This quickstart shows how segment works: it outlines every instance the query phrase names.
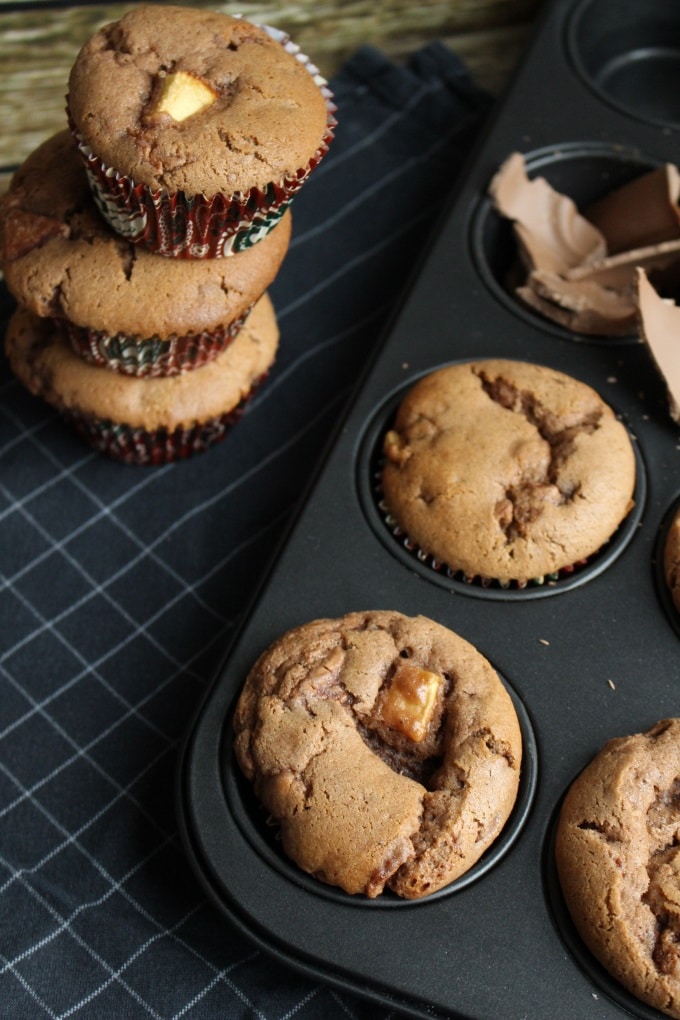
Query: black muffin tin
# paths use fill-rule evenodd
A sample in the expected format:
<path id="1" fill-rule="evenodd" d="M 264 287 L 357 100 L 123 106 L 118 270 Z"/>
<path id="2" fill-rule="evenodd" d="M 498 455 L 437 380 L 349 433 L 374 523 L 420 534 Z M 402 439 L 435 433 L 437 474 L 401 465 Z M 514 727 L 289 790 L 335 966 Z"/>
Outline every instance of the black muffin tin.
<path id="1" fill-rule="evenodd" d="M 659 1017 L 612 981 L 584 949 L 564 910 L 552 860 L 553 827 L 562 796 L 576 775 L 609 738 L 644 730 L 661 718 L 680 714 L 680 630 L 659 569 L 664 530 L 680 496 L 680 435 L 668 412 L 665 386 L 638 337 L 612 339 L 577 336 L 521 307 L 503 285 L 515 256 L 510 227 L 496 215 L 485 195 L 490 179 L 511 151 L 524 152 L 531 175 L 539 173 L 582 205 L 651 167 L 680 158 L 680 3 L 674 0 L 557 0 L 543 8 L 533 43 L 443 215 L 441 226 L 333 441 L 293 525 L 189 732 L 179 767 L 178 802 L 182 833 L 192 865 L 217 908 L 255 943 L 300 971 L 416 1016 L 500 1020 Z M 516 702 L 524 735 L 525 757 L 519 803 L 498 842 L 466 877 L 430 899 L 408 903 L 386 894 L 374 901 L 348 896 L 305 875 L 283 857 L 273 831 L 232 760 L 230 719 L 235 699 L 254 660 L 281 632 L 312 619 L 366 609 L 390 609 L 429 616 L 463 635 L 493 663 Z M 379 440 L 400 398 L 418 377 L 448 362 L 493 357 L 514 358 L 551 366 L 588 383 L 614 408 L 630 431 L 639 459 L 635 511 L 599 555 L 573 574 L 516 590 L 478 587 L 412 555 L 378 509 Z"/>

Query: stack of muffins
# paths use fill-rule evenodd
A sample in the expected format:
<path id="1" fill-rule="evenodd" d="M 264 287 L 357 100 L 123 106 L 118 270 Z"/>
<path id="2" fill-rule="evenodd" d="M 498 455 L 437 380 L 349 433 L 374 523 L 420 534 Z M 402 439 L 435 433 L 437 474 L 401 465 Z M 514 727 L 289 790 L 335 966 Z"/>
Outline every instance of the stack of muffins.
<path id="1" fill-rule="evenodd" d="M 0 205 L 0 268 L 18 305 L 6 332 L 6 349 L 14 374 L 33 393 L 58 409 L 95 448 L 129 464 L 164 464 L 206 448 L 224 436 L 274 363 L 279 341 L 278 321 L 267 292 L 287 252 L 291 234 L 290 201 L 326 152 L 333 135 L 335 109 L 325 80 L 284 34 L 224 14 L 182 7 L 140 6 L 95 33 L 77 55 L 68 83 L 68 127 L 41 144 L 17 171 Z"/>

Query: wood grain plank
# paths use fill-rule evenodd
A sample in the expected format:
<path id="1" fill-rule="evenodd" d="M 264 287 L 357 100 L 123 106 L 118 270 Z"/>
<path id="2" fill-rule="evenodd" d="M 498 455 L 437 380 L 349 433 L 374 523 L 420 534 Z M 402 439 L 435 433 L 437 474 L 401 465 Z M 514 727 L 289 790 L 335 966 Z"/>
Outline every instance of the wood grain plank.
<path id="1" fill-rule="evenodd" d="M 206 4 L 198 0 L 182 0 L 186 5 L 205 6 L 283 28 L 328 78 L 332 76 L 346 59 L 365 42 L 376 46 L 398 62 L 430 40 L 441 38 L 464 59 L 475 81 L 499 95 L 520 56 L 540 0 L 421 0 L 417 5 L 408 0 L 294 0 L 290 3 L 236 3 Z M 65 97 L 69 70 L 80 46 L 99 26 L 120 17 L 131 5 L 127 3 L 95 3 L 87 5 L 3 10 L 0 5 L 0 112 L 3 128 L 0 138 L 0 190 L 7 177 L 7 168 L 17 164 L 45 138 L 65 125 Z"/>

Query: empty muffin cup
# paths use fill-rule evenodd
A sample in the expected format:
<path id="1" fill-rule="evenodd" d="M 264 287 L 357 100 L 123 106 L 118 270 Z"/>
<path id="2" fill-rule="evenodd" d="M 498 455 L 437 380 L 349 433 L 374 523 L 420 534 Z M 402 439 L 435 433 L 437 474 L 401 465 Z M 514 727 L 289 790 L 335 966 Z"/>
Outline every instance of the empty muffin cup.
<path id="1" fill-rule="evenodd" d="M 573 65 L 586 83 L 600 98 L 622 112 L 653 124 L 676 127 L 680 124 L 680 96 L 677 85 L 680 68 L 680 9 L 674 0 L 628 0 L 623 4 L 613 4 L 607 0 L 587 0 L 574 8 L 567 30 L 567 46 Z"/>

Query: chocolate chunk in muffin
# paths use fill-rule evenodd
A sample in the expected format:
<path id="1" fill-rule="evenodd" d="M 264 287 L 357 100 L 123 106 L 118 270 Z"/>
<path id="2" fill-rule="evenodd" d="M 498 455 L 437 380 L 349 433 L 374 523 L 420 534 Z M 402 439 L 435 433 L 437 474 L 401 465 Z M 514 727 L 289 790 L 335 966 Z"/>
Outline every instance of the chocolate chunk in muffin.
<path id="1" fill-rule="evenodd" d="M 412 618 L 393 611 L 371 611 L 309 622 L 282 635 L 253 665 L 238 702 L 234 720 L 236 758 L 259 799 L 280 825 L 283 850 L 306 872 L 349 893 L 377 897 L 386 887 L 405 898 L 419 898 L 435 892 L 465 873 L 499 835 L 514 805 L 518 788 L 522 751 L 519 723 L 510 697 L 491 665 L 472 645 L 442 625 L 423 617 Z"/>

